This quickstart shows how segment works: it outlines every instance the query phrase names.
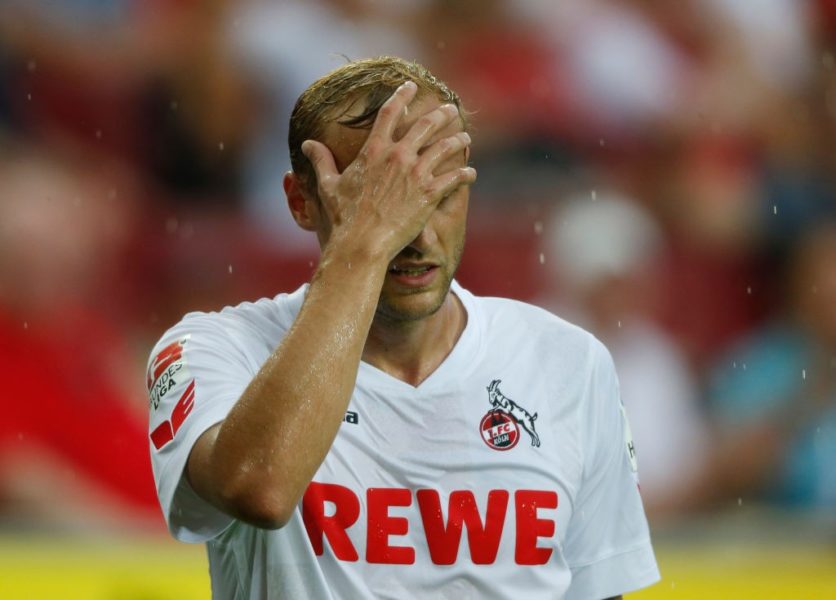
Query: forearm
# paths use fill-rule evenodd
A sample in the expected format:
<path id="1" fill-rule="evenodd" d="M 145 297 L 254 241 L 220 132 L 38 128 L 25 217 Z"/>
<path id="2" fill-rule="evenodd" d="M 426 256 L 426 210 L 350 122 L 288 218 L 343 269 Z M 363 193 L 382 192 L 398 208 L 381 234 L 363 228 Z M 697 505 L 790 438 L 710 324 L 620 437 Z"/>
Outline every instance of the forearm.
<path id="1" fill-rule="evenodd" d="M 364 253 L 326 249 L 299 314 L 292 327 L 249 385 L 219 428 L 209 451 L 204 453 L 209 464 L 195 465 L 203 481 L 194 484 L 199 493 L 227 512 L 245 520 L 266 526 L 280 526 L 293 509 L 333 443 L 353 390 L 364 345 L 376 308 L 386 269 L 386 261 L 374 260 Z"/>

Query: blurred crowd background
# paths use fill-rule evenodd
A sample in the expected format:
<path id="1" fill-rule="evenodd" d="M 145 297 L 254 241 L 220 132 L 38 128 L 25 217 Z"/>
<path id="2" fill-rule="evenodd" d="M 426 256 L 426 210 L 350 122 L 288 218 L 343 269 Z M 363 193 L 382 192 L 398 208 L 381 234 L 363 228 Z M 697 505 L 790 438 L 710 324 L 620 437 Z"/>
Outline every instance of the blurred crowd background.
<path id="1" fill-rule="evenodd" d="M 163 531 L 149 464 L 144 370 L 151 344 L 183 314 L 292 290 L 311 275 L 318 255 L 314 240 L 295 228 L 286 209 L 280 179 L 289 166 L 285 127 L 296 97 L 309 83 L 346 60 L 388 54 L 418 60 L 458 91 L 473 117 L 473 163 L 478 172 L 460 281 L 476 293 L 509 296 L 539 304 L 593 331 L 613 352 L 636 442 L 643 495 L 655 531 L 754 506 L 813 523 L 817 533 L 836 541 L 836 2 L 831 0 L 155 0 L 3 0 L 0 11 L 0 531 Z"/>

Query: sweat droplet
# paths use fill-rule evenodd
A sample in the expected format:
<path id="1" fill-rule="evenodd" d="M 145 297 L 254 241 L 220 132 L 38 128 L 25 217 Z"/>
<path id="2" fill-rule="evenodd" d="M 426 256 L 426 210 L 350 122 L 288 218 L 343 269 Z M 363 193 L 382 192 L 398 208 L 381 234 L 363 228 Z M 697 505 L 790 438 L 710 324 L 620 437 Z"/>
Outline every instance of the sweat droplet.
<path id="1" fill-rule="evenodd" d="M 545 257 L 543 253 L 540 253 L 539 256 L 539 260 L 540 264 L 544 264 L 545 260 Z"/>
<path id="2" fill-rule="evenodd" d="M 773 205 L 773 214 L 776 215 L 777 215 L 777 205 Z"/>
<path id="3" fill-rule="evenodd" d="M 231 275 L 233 271 L 233 268 L 231 264 L 230 263 L 228 267 L 228 271 Z"/>
<path id="4" fill-rule="evenodd" d="M 806 380 L 806 369 L 802 369 L 802 379 L 805 380 Z"/>
<path id="5" fill-rule="evenodd" d="M 534 231 L 536 235 L 538 235 L 542 234 L 543 230 L 543 223 L 540 221 L 536 221 L 534 224 Z"/>

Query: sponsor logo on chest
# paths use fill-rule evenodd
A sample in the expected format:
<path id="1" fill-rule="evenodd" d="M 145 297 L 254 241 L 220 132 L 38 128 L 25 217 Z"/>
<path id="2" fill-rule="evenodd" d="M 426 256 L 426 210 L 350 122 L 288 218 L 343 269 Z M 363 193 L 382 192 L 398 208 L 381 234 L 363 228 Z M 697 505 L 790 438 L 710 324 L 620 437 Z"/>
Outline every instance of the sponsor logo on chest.
<path id="1" fill-rule="evenodd" d="M 435 565 L 449 565 L 468 560 L 474 564 L 492 564 L 496 563 L 502 538 L 513 536 L 515 565 L 545 565 L 552 556 L 556 543 L 546 541 L 554 538 L 556 532 L 555 511 L 559 504 L 557 491 L 524 489 L 513 490 L 497 489 L 488 491 L 484 513 L 479 508 L 473 490 L 455 490 L 449 494 L 446 507 L 442 507 L 441 493 L 435 489 L 371 488 L 365 490 L 365 518 L 361 520 L 361 497 L 350 488 L 336 484 L 312 482 L 305 492 L 302 503 L 302 517 L 312 547 L 317 557 L 324 554 L 326 540 L 334 557 L 339 561 L 356 562 L 362 558 L 349 533 L 357 530 L 361 536 L 365 533 L 365 552 L 363 558 L 367 563 L 388 564 L 415 564 L 417 549 L 405 542 L 417 535 L 425 538 L 427 557 Z M 391 514 L 417 504 L 417 515 L 411 518 Z M 468 538 L 469 558 L 460 550 L 464 530 Z"/>

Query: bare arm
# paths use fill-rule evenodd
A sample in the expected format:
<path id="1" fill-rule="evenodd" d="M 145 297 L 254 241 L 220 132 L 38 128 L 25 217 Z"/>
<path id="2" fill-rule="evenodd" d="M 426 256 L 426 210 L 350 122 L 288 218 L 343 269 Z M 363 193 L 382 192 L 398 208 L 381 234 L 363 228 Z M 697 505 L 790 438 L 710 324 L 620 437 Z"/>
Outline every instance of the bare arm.
<path id="1" fill-rule="evenodd" d="M 296 321 L 221 424 L 205 432 L 196 443 L 188 460 L 187 475 L 196 493 L 230 515 L 261 527 L 281 527 L 286 523 L 304 491 L 332 445 L 353 390 L 362 353 L 390 261 L 419 234 L 438 202 L 455 187 L 473 182 L 476 173 L 470 168 L 457 168 L 434 176 L 433 170 L 447 158 L 465 148 L 470 138 L 460 133 L 423 146 L 458 114 L 447 106 L 431 111 L 416 121 L 403 138 L 395 143 L 393 133 L 416 91 L 414 84 L 401 86 L 381 109 L 369 136 L 354 162 L 339 174 L 330 151 L 323 144 L 308 140 L 302 147 L 317 172 L 320 215 L 331 225 L 317 271 Z"/>

